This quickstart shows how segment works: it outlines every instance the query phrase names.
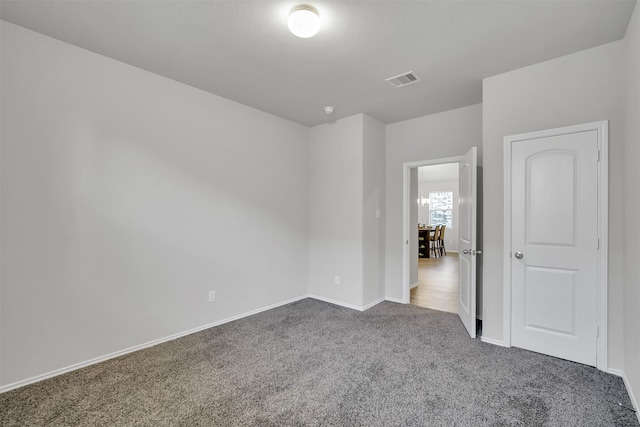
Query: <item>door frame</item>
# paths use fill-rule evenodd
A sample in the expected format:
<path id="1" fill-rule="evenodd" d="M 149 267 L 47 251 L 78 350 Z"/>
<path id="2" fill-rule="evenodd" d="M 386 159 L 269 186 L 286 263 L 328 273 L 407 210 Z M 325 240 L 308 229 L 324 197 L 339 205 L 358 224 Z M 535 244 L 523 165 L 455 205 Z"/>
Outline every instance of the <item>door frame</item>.
<path id="1" fill-rule="evenodd" d="M 407 162 L 403 163 L 403 239 L 402 243 L 403 249 L 402 261 L 403 265 L 402 270 L 403 279 L 402 280 L 402 303 L 409 304 L 410 300 L 410 273 L 409 242 L 411 230 L 413 229 L 410 223 L 410 170 L 417 167 L 443 164 L 454 163 L 459 163 L 463 156 L 452 157 L 436 159 Z"/>
<path id="2" fill-rule="evenodd" d="M 511 194 L 512 188 L 511 177 L 512 173 L 511 166 L 511 148 L 513 143 L 518 141 L 590 131 L 596 131 L 599 156 L 597 171 L 598 189 L 597 187 L 598 230 L 597 273 L 596 277 L 597 297 L 597 319 L 598 331 L 596 349 L 596 366 L 599 370 L 608 371 L 608 324 L 607 320 L 608 288 L 608 121 L 601 121 L 546 130 L 507 136 L 504 137 L 504 180 L 503 277 L 503 344 L 507 347 L 511 347 L 511 335 L 512 305 L 511 292 L 512 288 L 511 277 L 511 228 L 512 222 L 511 213 L 512 207 Z"/>

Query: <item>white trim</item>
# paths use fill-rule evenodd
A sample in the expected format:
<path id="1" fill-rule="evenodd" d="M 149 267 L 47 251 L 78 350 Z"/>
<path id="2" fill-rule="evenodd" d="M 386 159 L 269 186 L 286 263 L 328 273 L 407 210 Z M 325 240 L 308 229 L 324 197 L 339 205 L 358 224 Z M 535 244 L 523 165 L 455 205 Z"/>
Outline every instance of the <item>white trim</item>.
<path id="1" fill-rule="evenodd" d="M 402 244 L 403 248 L 402 263 L 402 298 L 401 303 L 406 304 L 410 302 L 410 292 L 409 249 L 408 242 L 411 230 L 409 204 L 410 169 L 415 167 L 453 163 L 458 163 L 464 156 L 457 156 L 455 157 L 407 162 L 403 163 L 403 235 Z"/>
<path id="2" fill-rule="evenodd" d="M 620 377 L 624 379 L 625 377 L 625 375 L 623 371 L 618 369 L 609 368 L 606 372 L 616 376 Z"/>
<path id="3" fill-rule="evenodd" d="M 481 336 L 480 337 L 480 338 L 482 342 L 498 346 L 505 347 L 510 347 L 506 345 L 504 341 L 487 337 Z"/>
<path id="4" fill-rule="evenodd" d="M 599 335 L 596 345 L 596 367 L 602 371 L 608 371 L 608 331 L 607 314 L 608 270 L 608 120 L 508 136 L 504 136 L 504 178 L 503 257 L 503 339 L 506 347 L 511 347 L 511 221 L 511 145 L 518 141 L 597 130 L 600 155 L 598 171 L 598 233 L 600 245 L 597 256 L 597 290 L 598 294 L 597 311 L 597 318 L 599 329 Z"/>
<path id="5" fill-rule="evenodd" d="M 504 196 L 503 215 L 503 341 L 505 347 L 511 347 L 511 279 L 511 190 L 511 141 L 506 137 L 504 138 L 503 177 L 503 192 Z"/>
<path id="6" fill-rule="evenodd" d="M 74 364 L 23 380 L 19 381 L 0 387 L 0 394 L 21 387 L 73 371 L 134 352 L 183 337 L 207 329 L 227 323 L 265 311 L 285 305 L 311 297 L 310 295 L 304 295 L 284 301 L 214 322 L 165 337 L 154 340 L 82 362 Z"/>
<path id="7" fill-rule="evenodd" d="M 607 372 L 611 374 L 622 378 L 626 389 L 636 413 L 639 423 L 640 421 L 640 405 L 636 399 L 634 395 L 631 387 L 624 372 L 624 371 L 616 369 L 608 369 Z"/>
<path id="8" fill-rule="evenodd" d="M 599 151 L 598 176 L 598 228 L 599 248 L 597 261 L 598 281 L 598 320 L 599 330 L 597 358 L 597 368 L 606 371 L 608 368 L 608 256 L 609 252 L 608 247 L 608 210 L 609 206 L 608 183 L 608 178 L 609 174 L 608 169 L 608 121 L 600 121 L 592 124 L 598 128 L 598 147 Z"/>
<path id="9" fill-rule="evenodd" d="M 415 282 L 410 285 L 410 289 L 412 289 L 418 286 L 419 286 L 420 282 L 418 281 L 416 282 Z"/>
<path id="10" fill-rule="evenodd" d="M 374 301 L 362 307 L 361 311 L 365 311 L 371 308 L 380 303 L 385 301 L 384 297 Z"/>
<path id="11" fill-rule="evenodd" d="M 408 229 L 410 221 L 410 212 L 408 208 L 409 202 L 410 172 L 410 168 L 405 163 L 403 166 L 403 219 L 402 256 L 402 297 L 400 301 L 401 303 L 405 304 L 409 303 L 410 294 L 408 285 L 410 280 L 409 243 L 409 233 Z"/>
<path id="12" fill-rule="evenodd" d="M 328 298 L 316 295 L 308 294 L 307 297 L 321 301 L 336 305 L 355 310 L 360 311 L 365 311 L 382 302 L 385 301 L 385 298 L 381 298 L 370 303 L 364 306 L 362 306 L 346 303 Z"/>
<path id="13" fill-rule="evenodd" d="M 355 310 L 359 311 L 363 311 L 382 301 L 382 299 L 366 306 L 367 307 L 347 303 L 316 295 L 310 294 L 309 293 L 308 297 L 321 301 L 336 305 Z"/>
<path id="14" fill-rule="evenodd" d="M 400 299 L 388 297 L 386 297 L 385 300 L 391 302 L 401 304 L 409 304 L 404 302 Z"/>

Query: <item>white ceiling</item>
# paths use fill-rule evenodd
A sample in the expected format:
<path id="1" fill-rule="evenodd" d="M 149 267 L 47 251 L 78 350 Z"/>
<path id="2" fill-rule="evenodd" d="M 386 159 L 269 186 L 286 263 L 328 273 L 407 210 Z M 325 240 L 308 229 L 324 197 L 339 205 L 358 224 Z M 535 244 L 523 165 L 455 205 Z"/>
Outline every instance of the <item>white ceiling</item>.
<path id="1" fill-rule="evenodd" d="M 309 0 L 320 12 L 323 22 L 320 33 L 312 39 L 299 39 L 288 32 L 286 22 L 288 11 L 298 1 L 227 1 L 213 0 L 209 1 L 1 0 L 0 17 L 5 20 L 118 60 L 308 126 L 364 112 L 386 124 L 481 102 L 483 78 L 620 39 L 624 34 L 636 0 L 545 0 L 343 1 Z M 423 81 L 395 90 L 384 79 L 413 70 Z M 335 114 L 328 118 L 323 111 L 325 105 L 335 106 Z"/>

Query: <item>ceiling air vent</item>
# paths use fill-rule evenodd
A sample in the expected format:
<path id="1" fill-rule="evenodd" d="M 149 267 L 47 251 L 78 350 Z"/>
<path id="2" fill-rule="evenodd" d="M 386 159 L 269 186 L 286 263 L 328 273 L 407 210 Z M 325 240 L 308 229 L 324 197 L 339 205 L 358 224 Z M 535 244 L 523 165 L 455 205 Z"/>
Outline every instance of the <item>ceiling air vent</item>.
<path id="1" fill-rule="evenodd" d="M 397 88 L 405 86 L 421 81 L 421 79 L 411 71 L 410 72 L 404 73 L 400 75 L 386 79 L 386 81 L 390 83 L 393 87 Z"/>

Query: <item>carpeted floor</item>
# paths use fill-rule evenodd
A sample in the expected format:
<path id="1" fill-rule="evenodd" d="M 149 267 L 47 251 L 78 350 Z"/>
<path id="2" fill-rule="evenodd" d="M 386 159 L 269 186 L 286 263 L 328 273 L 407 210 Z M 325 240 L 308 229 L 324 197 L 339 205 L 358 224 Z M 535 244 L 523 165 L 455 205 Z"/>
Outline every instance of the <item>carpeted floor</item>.
<path id="1" fill-rule="evenodd" d="M 307 299 L 262 313 L 0 395 L 0 418 L 3 426 L 452 426 L 639 426 L 635 413 L 619 404 L 632 407 L 621 379 L 593 368 L 514 348 L 507 349 L 470 339 L 456 315 L 412 306 L 384 302 L 362 313 L 311 299 Z"/>

